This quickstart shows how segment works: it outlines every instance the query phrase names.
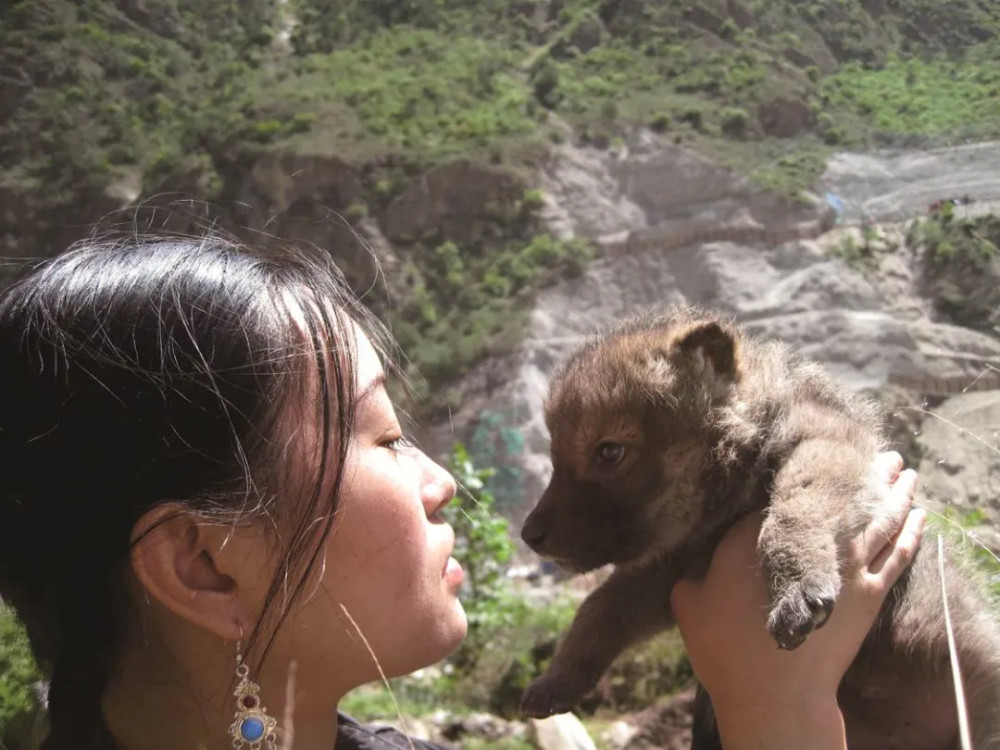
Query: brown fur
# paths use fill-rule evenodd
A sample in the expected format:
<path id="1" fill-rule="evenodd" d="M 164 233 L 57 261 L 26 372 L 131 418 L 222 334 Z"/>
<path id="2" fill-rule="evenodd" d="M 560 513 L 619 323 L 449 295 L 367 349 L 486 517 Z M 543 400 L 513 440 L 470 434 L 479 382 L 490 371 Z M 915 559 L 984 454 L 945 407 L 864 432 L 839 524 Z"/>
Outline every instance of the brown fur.
<path id="1" fill-rule="evenodd" d="M 758 544 L 772 602 L 767 628 L 782 648 L 795 648 L 829 617 L 841 587 L 839 568 L 847 543 L 866 527 L 879 507 L 870 471 L 874 455 L 883 447 L 878 409 L 837 389 L 818 367 L 795 356 L 780 344 L 755 342 L 730 323 L 693 309 L 682 309 L 632 320 L 580 349 L 553 378 L 545 415 L 552 438 L 553 478 L 526 522 L 521 536 L 536 551 L 576 573 L 615 563 L 611 577 L 584 602 L 547 672 L 527 689 L 522 705 L 529 715 L 546 715 L 573 707 L 625 647 L 673 625 L 668 594 L 677 579 L 705 563 L 718 540 L 737 518 L 754 509 L 767 509 Z M 892 591 L 872 632 L 840 687 L 851 750 L 894 748 L 951 748 L 957 739 L 957 716 L 950 677 L 935 546 L 928 545 Z M 1000 749 L 1000 630 L 967 571 L 948 575 L 949 595 L 977 750 Z M 699 710 L 699 746 L 713 748 L 710 710 Z"/>

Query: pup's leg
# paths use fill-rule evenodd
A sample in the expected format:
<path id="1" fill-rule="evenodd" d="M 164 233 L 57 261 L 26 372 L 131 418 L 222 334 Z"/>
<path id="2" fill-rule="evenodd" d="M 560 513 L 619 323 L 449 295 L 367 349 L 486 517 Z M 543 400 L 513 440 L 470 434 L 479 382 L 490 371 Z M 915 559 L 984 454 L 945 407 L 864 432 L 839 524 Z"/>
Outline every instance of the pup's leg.
<path id="1" fill-rule="evenodd" d="M 522 697 L 521 710 L 529 716 L 542 717 L 567 711 L 576 704 L 594 687 L 601 676 L 619 654 L 629 646 L 673 625 L 669 602 L 670 588 L 677 579 L 666 567 L 653 565 L 639 570 L 616 570 L 607 581 L 583 602 L 564 640 L 545 673 L 530 684 Z"/>
<path id="2" fill-rule="evenodd" d="M 865 499 L 870 460 L 836 441 L 810 440 L 799 445 L 776 476 L 769 509 L 758 540 L 758 548 L 769 589 L 772 606 L 767 625 L 769 631 L 781 648 L 793 649 L 801 645 L 811 631 L 824 625 L 832 611 L 841 587 L 839 548 L 867 523 L 870 505 Z"/>

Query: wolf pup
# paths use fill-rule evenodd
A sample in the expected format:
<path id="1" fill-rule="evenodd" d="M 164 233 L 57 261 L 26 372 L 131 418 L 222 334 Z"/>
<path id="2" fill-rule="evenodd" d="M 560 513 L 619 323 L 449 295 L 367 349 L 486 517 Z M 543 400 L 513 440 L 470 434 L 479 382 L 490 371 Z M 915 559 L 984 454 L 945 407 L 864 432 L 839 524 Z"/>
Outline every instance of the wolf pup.
<path id="1" fill-rule="evenodd" d="M 767 509 L 757 544 L 772 603 L 766 627 L 781 648 L 795 649 L 831 615 L 841 587 L 840 562 L 849 541 L 867 526 L 878 505 L 870 465 L 883 444 L 878 408 L 838 390 L 816 365 L 795 356 L 781 344 L 756 342 L 726 321 L 690 308 L 634 319 L 579 349 L 553 378 L 546 408 L 553 467 L 551 482 L 524 524 L 522 538 L 534 551 L 575 573 L 615 564 L 609 579 L 586 599 L 546 673 L 527 687 L 521 706 L 528 715 L 544 716 L 574 707 L 625 647 L 674 625 L 668 597 L 677 578 L 706 563 L 717 542 L 738 518 L 754 509 Z M 926 545 L 889 594 L 879 618 L 841 685 L 839 695 L 851 749 L 953 747 L 957 734 L 957 713 L 951 677 L 935 545 Z M 947 585 L 976 750 L 1000 749 L 1000 629 L 970 574 L 949 554 Z M 710 711 L 701 707 L 694 733 L 700 747 L 719 747 Z"/>

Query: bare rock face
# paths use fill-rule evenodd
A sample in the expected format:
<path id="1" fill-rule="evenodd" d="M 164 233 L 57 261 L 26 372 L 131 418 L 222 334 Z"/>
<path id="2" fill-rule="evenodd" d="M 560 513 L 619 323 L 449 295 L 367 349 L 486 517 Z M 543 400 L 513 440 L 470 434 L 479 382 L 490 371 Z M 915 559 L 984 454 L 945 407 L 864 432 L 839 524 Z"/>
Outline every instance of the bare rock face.
<path id="1" fill-rule="evenodd" d="M 811 66 L 817 65 L 815 58 L 804 52 L 792 46 L 787 46 L 782 51 L 783 54 L 789 61 L 798 66 L 804 68 Z"/>
<path id="2" fill-rule="evenodd" d="M 878 18 L 888 13 L 889 10 L 886 4 L 885 0 L 862 0 L 862 6 L 873 18 Z"/>
<path id="3" fill-rule="evenodd" d="M 545 719 L 530 719 L 530 725 L 535 744 L 541 750 L 596 750 L 595 744 L 578 718 L 574 714 L 567 713 L 551 716 Z"/>
<path id="4" fill-rule="evenodd" d="M 799 133 L 815 124 L 815 115 L 807 103 L 798 97 L 784 95 L 780 95 L 760 104 L 757 115 L 761 126 L 766 134 L 777 137 L 790 137 Z"/>
<path id="5" fill-rule="evenodd" d="M 1000 142 L 986 142 L 949 148 L 900 150 L 869 153 L 840 153 L 831 159 L 820 182 L 821 189 L 835 192 L 845 203 L 844 220 L 854 222 L 870 217 L 882 221 L 902 221 L 923 213 L 928 205 L 937 199 L 968 195 L 977 200 L 977 206 L 987 206 L 1000 200 L 1000 180 L 996 178 L 997 166 L 1000 162 Z"/>
<path id="6" fill-rule="evenodd" d="M 534 503 L 549 477 L 547 433 L 542 416 L 548 374 L 592 333 L 610 327 L 619 319 L 650 307 L 697 303 L 731 315 L 761 338 L 783 340 L 808 357 L 824 364 L 829 372 L 849 390 L 879 392 L 906 376 L 918 382 L 971 382 L 982 369 L 984 361 L 1000 361 L 1000 341 L 985 334 L 926 318 L 918 305 L 904 295 L 887 297 L 881 285 L 832 256 L 814 241 L 796 241 L 772 249 L 721 242 L 681 248 L 663 254 L 653 250 L 598 260 L 579 278 L 543 291 L 531 316 L 531 334 L 510 366 L 517 372 L 506 387 L 485 395 L 471 406 L 476 412 L 493 411 L 522 433 L 525 441 L 523 499 L 525 509 Z M 910 446 L 903 431 L 898 449 L 906 453 Z M 909 394 L 909 405 L 920 406 L 919 394 Z M 902 392 L 895 407 L 905 408 L 907 396 Z"/>
<path id="7" fill-rule="evenodd" d="M 380 221 L 383 232 L 390 241 L 418 239 L 430 232 L 441 232 L 458 243 L 475 237 L 474 226 L 479 219 L 489 218 L 490 212 L 511 204 L 524 195 L 524 183 L 509 171 L 468 161 L 457 161 L 433 168 L 390 204 Z"/>
<path id="8" fill-rule="evenodd" d="M 725 7 L 723 3 L 700 3 L 689 7 L 685 13 L 685 18 L 696 26 L 700 28 L 713 33 L 717 33 L 725 20 L 721 13 L 713 11 L 712 5 L 719 5 L 723 7 L 714 9 L 718 11 L 724 11 Z"/>
<path id="9" fill-rule="evenodd" d="M 346 215 L 348 208 L 363 202 L 364 190 L 358 168 L 336 157 L 303 154 L 277 153 L 267 155 L 252 167 L 236 206 L 255 207 L 234 218 L 236 225 L 295 241 L 307 240 L 321 247 L 336 248 L 335 260 L 355 288 L 367 289 L 378 276 L 378 260 L 367 247 L 368 240 L 360 221 Z"/>
<path id="10" fill-rule="evenodd" d="M 764 225 L 778 221 L 786 225 L 816 217 L 816 208 L 790 204 L 781 198 L 761 194 L 749 181 L 648 130 L 636 130 L 621 148 L 606 150 L 563 145 L 556 148 L 540 173 L 540 183 L 546 202 L 543 216 L 553 232 L 560 236 L 578 235 L 602 241 L 612 241 L 625 235 L 676 231 L 678 223 L 720 224 L 748 219 Z"/>
<path id="11" fill-rule="evenodd" d="M 727 4 L 730 16 L 742 28 L 748 28 L 753 26 L 754 22 L 753 13 L 742 0 L 728 0 Z"/>
<path id="12" fill-rule="evenodd" d="M 541 291 L 531 312 L 528 336 L 517 353 L 502 362 L 486 363 L 472 374 L 482 386 L 451 422 L 435 431 L 443 447 L 451 446 L 452 425 L 471 425 L 485 413 L 499 415 L 502 425 L 523 435 L 520 488 L 510 512 L 515 527 L 543 490 L 551 470 L 542 408 L 550 373 L 581 341 L 629 315 L 657 306 L 694 303 L 728 314 L 761 338 L 781 340 L 821 364 L 848 390 L 893 395 L 885 403 L 899 418 L 892 421 L 897 449 L 915 460 L 933 445 L 952 445 L 937 436 L 923 412 L 925 393 L 947 395 L 971 382 L 1000 359 L 1000 341 L 996 336 L 938 319 L 933 303 L 924 294 L 918 258 L 904 248 L 882 254 L 877 268 L 850 265 L 834 252 L 842 237 L 841 229 L 817 239 L 772 243 L 760 241 L 760 229 L 804 219 L 754 196 L 737 178 L 651 136 L 642 136 L 616 154 L 599 154 L 585 149 L 564 149 L 545 172 L 548 217 L 564 231 L 614 242 L 630 235 L 649 238 L 639 249 L 605 253 L 579 276 Z M 994 451 L 960 455 L 959 465 L 975 463 L 976 468 L 954 473 L 936 496 L 952 495 L 972 503 L 995 502 L 994 471 L 1000 477 L 1000 461 Z M 862 193 L 860 181 L 843 173 L 846 157 L 834 162 L 840 174 L 826 179 L 841 185 L 852 208 L 863 202 L 919 213 L 923 205 L 920 188 L 885 178 L 872 184 L 886 191 L 881 195 Z M 728 228 L 730 239 L 673 246 L 669 238 L 693 225 Z M 937 462 L 947 454 L 921 464 L 922 483 L 929 493 L 949 476 Z M 958 156 L 943 153 L 937 167 L 942 170 Z M 973 183 L 985 176 L 970 166 L 965 173 Z M 864 168 L 871 174 L 877 161 L 869 155 Z M 902 228 L 886 240 L 900 240 Z M 656 237 L 663 236 L 665 250 L 657 246 Z M 934 174 L 929 162 L 920 173 Z M 977 429 L 987 430 L 987 418 Z M 900 158 L 889 154 L 888 164 Z"/>

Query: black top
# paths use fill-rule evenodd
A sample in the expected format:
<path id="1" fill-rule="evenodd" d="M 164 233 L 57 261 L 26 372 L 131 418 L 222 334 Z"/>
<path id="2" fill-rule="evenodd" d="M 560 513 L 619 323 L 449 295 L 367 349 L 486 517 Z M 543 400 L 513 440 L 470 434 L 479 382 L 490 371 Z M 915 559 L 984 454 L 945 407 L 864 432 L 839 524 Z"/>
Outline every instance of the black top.
<path id="1" fill-rule="evenodd" d="M 374 727 L 362 725 L 343 714 L 339 714 L 339 724 L 335 750 L 408 750 L 412 747 L 416 750 L 452 750 L 447 746 L 415 739 L 409 739 L 404 735 L 393 728 L 384 726 Z"/>

